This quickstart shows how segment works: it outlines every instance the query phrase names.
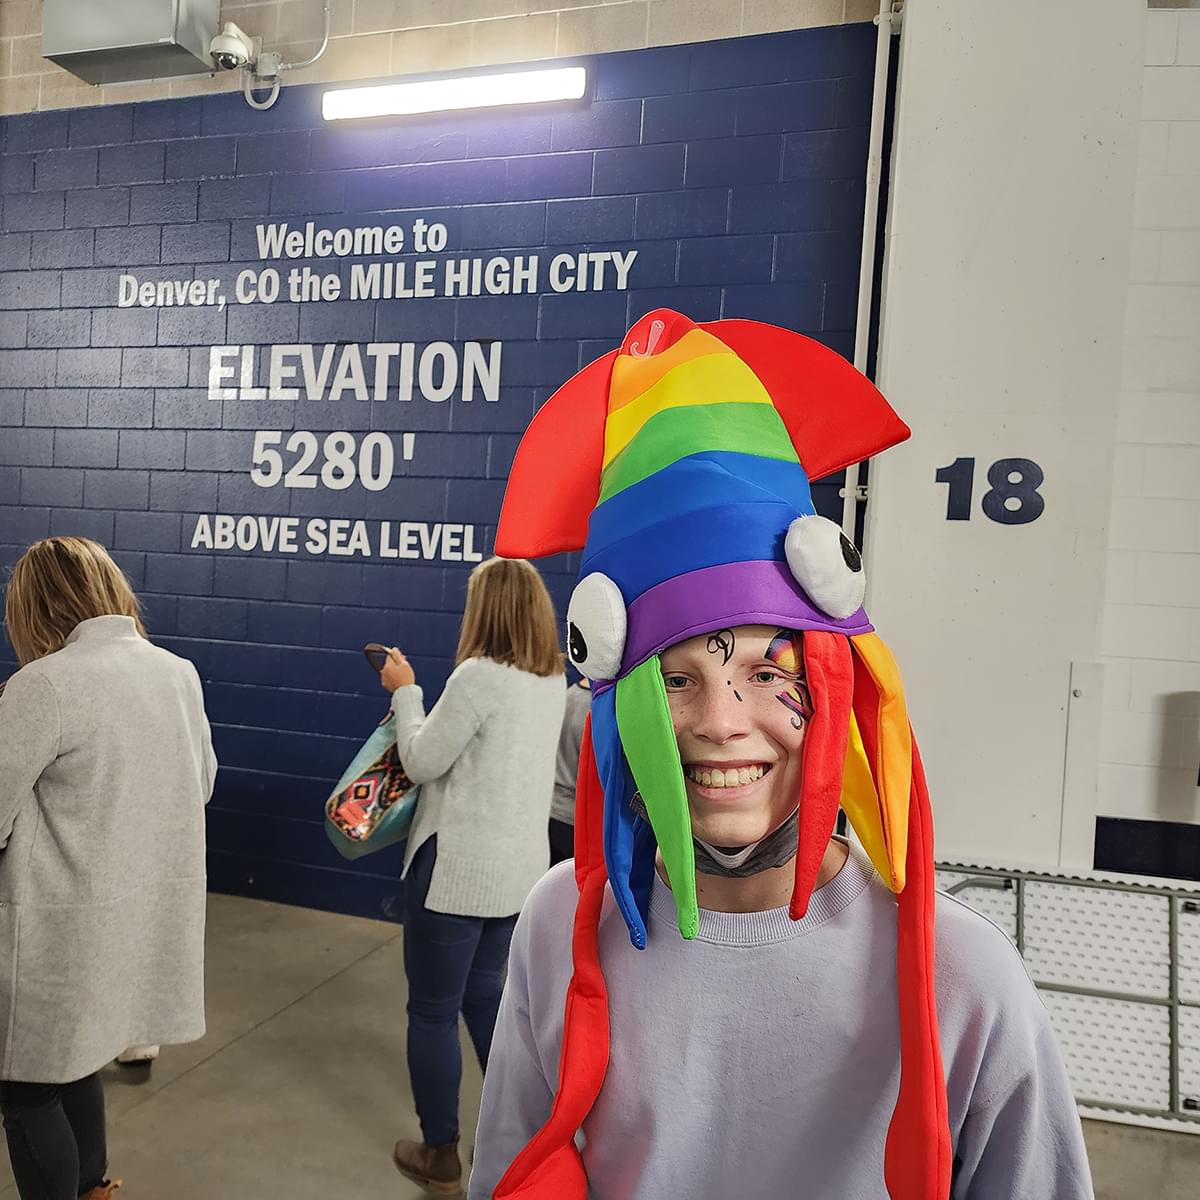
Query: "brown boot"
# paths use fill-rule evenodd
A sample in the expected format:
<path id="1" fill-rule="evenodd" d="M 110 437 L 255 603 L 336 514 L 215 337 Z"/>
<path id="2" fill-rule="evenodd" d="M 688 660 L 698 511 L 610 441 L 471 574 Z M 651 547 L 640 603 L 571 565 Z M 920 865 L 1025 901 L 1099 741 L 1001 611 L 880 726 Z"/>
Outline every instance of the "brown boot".
<path id="1" fill-rule="evenodd" d="M 433 1147 L 421 1141 L 401 1139 L 395 1145 L 393 1158 L 396 1166 L 405 1176 L 424 1187 L 430 1193 L 436 1195 L 459 1195 L 462 1190 L 462 1168 L 458 1152 L 458 1137 L 454 1141 Z"/>
<path id="2" fill-rule="evenodd" d="M 106 1182 L 91 1189 L 80 1197 L 80 1200 L 112 1200 L 114 1191 L 122 1186 L 122 1181 L 118 1179 Z"/>

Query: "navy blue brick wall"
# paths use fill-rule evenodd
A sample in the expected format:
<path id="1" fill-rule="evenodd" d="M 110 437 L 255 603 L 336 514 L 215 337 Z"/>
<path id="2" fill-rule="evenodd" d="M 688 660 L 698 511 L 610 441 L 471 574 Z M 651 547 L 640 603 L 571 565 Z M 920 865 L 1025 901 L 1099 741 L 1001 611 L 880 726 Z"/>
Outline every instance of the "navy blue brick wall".
<path id="1" fill-rule="evenodd" d="M 439 118 L 360 128 L 325 127 L 319 116 L 320 87 L 286 87 L 274 109 L 257 113 L 230 95 L 0 118 L 0 566 L 10 565 L 33 538 L 75 533 L 105 541 L 144 598 L 150 634 L 201 670 L 221 768 L 209 818 L 210 870 L 213 887 L 371 915 L 397 887 L 398 851 L 344 863 L 319 828 L 327 790 L 385 708 L 385 698 L 357 649 L 368 640 L 396 641 L 410 653 L 431 703 L 450 672 L 469 565 L 191 551 L 196 515 L 215 512 L 473 523 L 489 553 L 505 479 L 521 431 L 554 389 L 652 307 L 670 305 L 700 320 L 747 316 L 787 325 L 851 352 L 875 34 L 867 24 L 609 55 L 593 60 L 591 101 L 565 111 Z M 249 307 L 231 302 L 234 277 L 259 262 L 254 227 L 263 220 L 313 220 L 322 228 L 421 218 L 448 226 L 447 255 L 638 249 L 627 291 Z M 209 400 L 207 389 L 209 345 L 392 340 L 503 340 L 502 393 L 498 404 Z M 257 488 L 248 477 L 254 429 L 416 432 L 415 454 L 384 492 Z M 124 270 L 150 281 L 219 278 L 230 305 L 221 309 L 117 307 L 117 278 Z M 540 563 L 561 612 L 569 596 L 579 556 L 565 554 Z M 817 503 L 840 512 L 837 479 L 816 486 Z M 0 643 L 0 679 L 15 666 L 8 643 Z M 349 266 L 325 258 L 312 265 L 347 276 Z"/>

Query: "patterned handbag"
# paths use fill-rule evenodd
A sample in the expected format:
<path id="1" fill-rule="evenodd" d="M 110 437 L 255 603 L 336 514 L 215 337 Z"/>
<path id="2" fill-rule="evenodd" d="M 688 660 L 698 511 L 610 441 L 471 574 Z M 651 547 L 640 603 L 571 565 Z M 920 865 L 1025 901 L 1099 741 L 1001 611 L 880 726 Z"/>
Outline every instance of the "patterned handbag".
<path id="1" fill-rule="evenodd" d="M 360 749 L 334 788 L 325 805 L 325 827 L 330 840 L 344 858 L 355 859 L 405 839 L 410 829 L 419 793 L 419 786 L 412 783 L 401 764 L 396 745 L 394 716 L 390 711 Z"/>

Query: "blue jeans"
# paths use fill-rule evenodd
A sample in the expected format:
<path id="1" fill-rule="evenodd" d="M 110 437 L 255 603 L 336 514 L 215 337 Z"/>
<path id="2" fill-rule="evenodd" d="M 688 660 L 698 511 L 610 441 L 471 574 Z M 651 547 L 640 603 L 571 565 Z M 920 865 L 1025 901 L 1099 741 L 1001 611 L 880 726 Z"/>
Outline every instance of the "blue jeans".
<path id="1" fill-rule="evenodd" d="M 461 1059 L 458 1018 L 461 1011 L 482 1069 L 486 1067 L 500 1000 L 511 938 L 517 915 L 490 919 L 433 912 L 424 906 L 437 853 L 435 835 L 418 848 L 405 879 L 404 963 L 408 984 L 408 1018 L 407 1053 L 412 1092 L 425 1144 L 446 1144 L 457 1138 Z"/>

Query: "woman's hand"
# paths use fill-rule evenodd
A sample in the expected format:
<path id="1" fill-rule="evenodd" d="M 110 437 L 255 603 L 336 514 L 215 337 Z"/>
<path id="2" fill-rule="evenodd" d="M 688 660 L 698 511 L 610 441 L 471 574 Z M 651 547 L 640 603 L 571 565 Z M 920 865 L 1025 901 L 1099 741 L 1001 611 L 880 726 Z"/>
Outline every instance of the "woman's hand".
<path id="1" fill-rule="evenodd" d="M 380 674 L 380 681 L 385 690 L 392 692 L 401 687 L 415 684 L 415 674 L 411 665 L 401 651 L 395 647 L 391 647 L 388 652 L 389 657 Z"/>

